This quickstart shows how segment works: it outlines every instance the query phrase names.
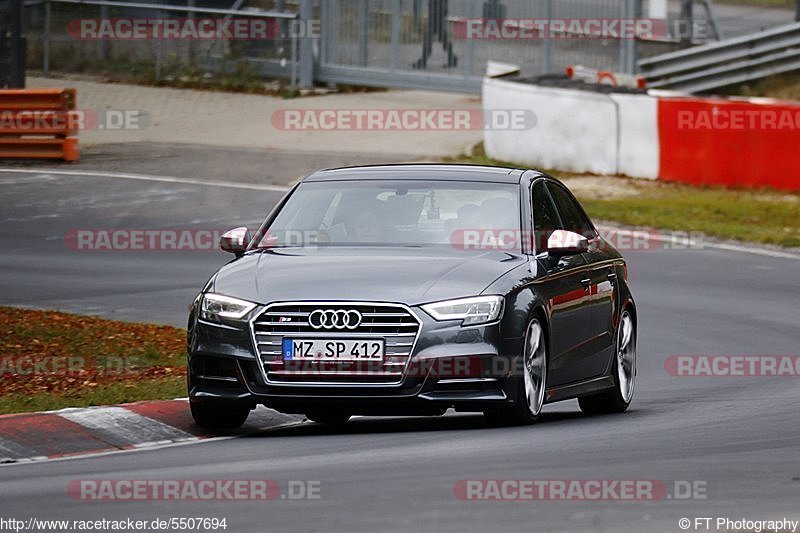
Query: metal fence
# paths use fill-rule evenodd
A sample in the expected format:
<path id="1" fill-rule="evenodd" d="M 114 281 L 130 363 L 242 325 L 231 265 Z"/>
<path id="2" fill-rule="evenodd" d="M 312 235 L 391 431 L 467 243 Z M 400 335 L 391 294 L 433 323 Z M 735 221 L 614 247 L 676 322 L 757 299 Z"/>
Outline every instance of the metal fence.
<path id="1" fill-rule="evenodd" d="M 702 92 L 771 75 L 800 70 L 800 21 L 769 30 L 644 59 L 638 64 L 650 87 L 681 90 L 689 92 Z"/>
<path id="2" fill-rule="evenodd" d="M 655 40 L 603 38 L 518 39 L 488 40 L 467 38 L 457 29 L 470 19 L 630 19 L 644 17 L 642 0 L 251 0 L 243 10 L 244 0 L 230 0 L 229 9 L 195 6 L 203 0 L 175 0 L 173 5 L 120 0 L 27 0 L 25 11 L 29 67 L 45 71 L 83 72 L 173 80 L 205 78 L 283 78 L 306 87 L 316 82 L 451 90 L 477 92 L 488 61 L 494 60 L 519 65 L 523 77 L 562 72 L 571 65 L 630 73 L 635 71 L 637 59 L 678 49 L 681 43 L 674 39 Z M 115 19 L 123 17 L 164 18 L 179 17 L 228 18 L 259 18 L 283 25 L 273 38 L 256 40 L 82 40 L 69 33 L 70 24 L 85 18 Z M 286 31 L 286 25 L 295 22 L 319 21 L 317 33 Z M 669 20 L 681 15 L 681 0 L 669 0 Z"/>
<path id="3" fill-rule="evenodd" d="M 46 76 L 52 71 L 79 73 L 104 74 L 156 81 L 197 77 L 224 76 L 258 79 L 276 77 L 290 79 L 293 86 L 298 75 L 298 39 L 286 38 L 287 31 L 280 27 L 299 17 L 296 11 L 285 9 L 225 9 L 193 6 L 193 0 L 184 5 L 102 0 L 28 0 L 25 5 L 25 25 L 29 44 L 27 52 L 28 67 L 43 71 Z M 76 34 L 82 20 L 147 19 L 194 19 L 199 18 L 214 20 L 231 19 L 266 20 L 278 27 L 268 39 L 246 40 L 214 39 L 191 40 L 185 39 L 85 39 Z"/>
<path id="4" fill-rule="evenodd" d="M 323 20 L 329 23 L 322 48 L 322 62 L 361 67 L 478 75 L 490 59 L 517 64 L 530 73 L 548 73 L 576 63 L 599 68 L 617 68 L 625 43 L 615 39 L 582 40 L 494 40 L 478 41 L 459 38 L 454 28 L 462 19 L 486 18 L 492 3 L 461 0 L 446 2 L 434 0 L 330 0 L 324 3 Z M 633 18 L 633 14 L 626 11 L 630 3 L 625 0 L 546 0 L 535 2 L 520 0 L 506 0 L 496 4 L 503 18 L 517 19 L 574 18 Z"/>
<path id="5" fill-rule="evenodd" d="M 22 35 L 22 18 L 21 5 L 18 0 L 1 0 L 0 5 L 0 88 L 24 88 L 25 82 L 25 50 L 26 42 Z"/>
<path id="6" fill-rule="evenodd" d="M 482 2 L 466 0 L 327 0 L 321 4 L 322 34 L 320 45 L 318 77 L 323 80 L 339 82 L 353 79 L 359 75 L 377 83 L 437 88 L 476 90 L 489 60 L 518 65 L 524 77 L 564 71 L 567 66 L 578 64 L 592 68 L 629 72 L 635 69 L 636 43 L 633 39 L 530 39 L 484 40 L 468 39 L 456 28 L 467 20 L 482 19 L 633 19 L 641 11 L 641 0 L 510 0 Z"/>

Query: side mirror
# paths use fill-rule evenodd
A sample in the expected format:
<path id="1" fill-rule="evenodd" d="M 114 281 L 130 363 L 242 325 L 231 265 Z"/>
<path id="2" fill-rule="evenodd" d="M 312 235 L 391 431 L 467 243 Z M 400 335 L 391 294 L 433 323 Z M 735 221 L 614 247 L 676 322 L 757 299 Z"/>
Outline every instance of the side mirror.
<path id="1" fill-rule="evenodd" d="M 572 232 L 564 230 L 556 230 L 548 237 L 547 248 L 547 252 L 551 255 L 557 257 L 580 254 L 587 251 L 589 246 L 588 239 L 582 235 Z"/>
<path id="2" fill-rule="evenodd" d="M 220 239 L 220 250 L 227 252 L 232 253 L 238 256 L 242 255 L 246 249 L 251 239 L 251 238 L 248 228 L 244 227 L 239 227 L 225 232 Z"/>

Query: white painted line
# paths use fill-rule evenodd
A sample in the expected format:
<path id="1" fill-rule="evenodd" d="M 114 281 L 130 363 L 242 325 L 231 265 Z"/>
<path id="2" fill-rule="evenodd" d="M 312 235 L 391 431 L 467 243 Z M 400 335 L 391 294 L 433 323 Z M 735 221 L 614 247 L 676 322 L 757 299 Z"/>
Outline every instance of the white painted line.
<path id="1" fill-rule="evenodd" d="M 155 442 L 171 442 L 176 439 L 186 439 L 194 436 L 179 429 L 121 407 L 112 406 L 87 409 L 67 409 L 60 412 L 60 416 L 91 430 L 92 434 L 113 445 L 126 446 Z"/>
<path id="2" fill-rule="evenodd" d="M 704 240 L 690 239 L 681 250 L 692 250 L 713 249 L 743 253 L 747 253 L 770 257 L 800 260 L 800 254 L 786 251 L 781 251 L 763 247 L 755 243 L 751 245 L 743 244 L 734 244 Z M 647 234 L 647 238 L 659 242 L 671 242 L 669 236 L 662 235 L 658 232 L 663 232 L 667 233 L 672 230 L 630 229 L 598 224 L 597 228 L 602 231 L 612 231 L 630 237 L 643 233 Z"/>
<path id="3" fill-rule="evenodd" d="M 48 456 L 34 456 L 32 457 L 16 459 L 10 457 L 6 457 L 0 458 L 0 463 L 3 467 L 18 464 L 24 464 L 28 463 L 48 460 Z"/>
<path id="4" fill-rule="evenodd" d="M 115 172 L 81 171 L 70 171 L 50 169 L 26 169 L 0 168 L 0 172 L 14 173 L 85 177 L 101 177 L 147 181 L 182 184 L 243 189 L 276 192 L 285 192 L 291 189 L 287 186 L 256 184 L 238 182 L 210 181 L 186 178 Z"/>
<path id="5" fill-rule="evenodd" d="M 704 247 L 708 247 L 722 250 L 747 253 L 772 257 L 781 258 L 793 259 L 797 260 L 800 259 L 800 255 L 789 252 L 783 252 L 776 250 L 771 250 L 766 248 L 752 247 L 731 244 L 710 242 L 706 241 L 701 241 L 700 245 Z"/>
<path id="6" fill-rule="evenodd" d="M 0 172 L 49 175 L 104 177 L 170 183 L 257 190 L 276 192 L 286 192 L 292 188 L 288 186 L 253 184 L 236 182 L 208 181 L 186 178 L 125 173 L 88 171 L 71 171 L 48 169 L 26 169 L 0 168 Z M 707 248 L 779 258 L 800 260 L 800 254 L 760 247 L 755 244 L 751 246 L 723 243 L 703 240 L 705 241 L 692 241 L 692 244 Z M 635 231 L 648 231 L 646 230 L 633 230 L 626 228 L 598 225 L 602 228 L 631 234 Z M 658 235 L 651 235 L 650 238 L 662 242 L 668 240 Z"/>
<path id="7" fill-rule="evenodd" d="M 0 458 L 0 462 L 1 462 L 14 457 L 15 455 L 19 455 L 23 453 L 27 453 L 25 446 L 12 441 L 7 441 L 0 437 Z"/>

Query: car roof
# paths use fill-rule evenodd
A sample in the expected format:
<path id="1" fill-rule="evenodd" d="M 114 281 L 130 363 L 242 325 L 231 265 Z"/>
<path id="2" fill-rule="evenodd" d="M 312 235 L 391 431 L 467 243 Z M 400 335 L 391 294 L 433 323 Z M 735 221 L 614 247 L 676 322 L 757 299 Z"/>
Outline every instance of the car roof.
<path id="1" fill-rule="evenodd" d="M 301 181 L 308 182 L 355 180 L 362 179 L 413 179 L 463 181 L 486 181 L 504 183 L 519 183 L 522 176 L 526 171 L 519 168 L 456 164 L 389 164 L 385 165 L 356 166 L 327 169 L 318 171 L 306 177 Z"/>

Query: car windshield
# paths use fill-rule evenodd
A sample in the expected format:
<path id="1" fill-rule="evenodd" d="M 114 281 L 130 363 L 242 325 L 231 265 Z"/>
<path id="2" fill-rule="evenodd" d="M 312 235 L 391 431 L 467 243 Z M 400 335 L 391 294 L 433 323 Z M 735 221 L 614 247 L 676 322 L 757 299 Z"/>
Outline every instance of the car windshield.
<path id="1" fill-rule="evenodd" d="M 376 180 L 303 182 L 290 197 L 259 242 L 258 248 L 277 247 L 329 245 L 336 246 L 362 246 L 376 245 L 403 246 L 452 245 L 465 231 L 478 232 L 503 230 L 516 233 L 520 226 L 518 188 L 515 184 L 482 182 L 405 180 L 401 181 Z"/>

